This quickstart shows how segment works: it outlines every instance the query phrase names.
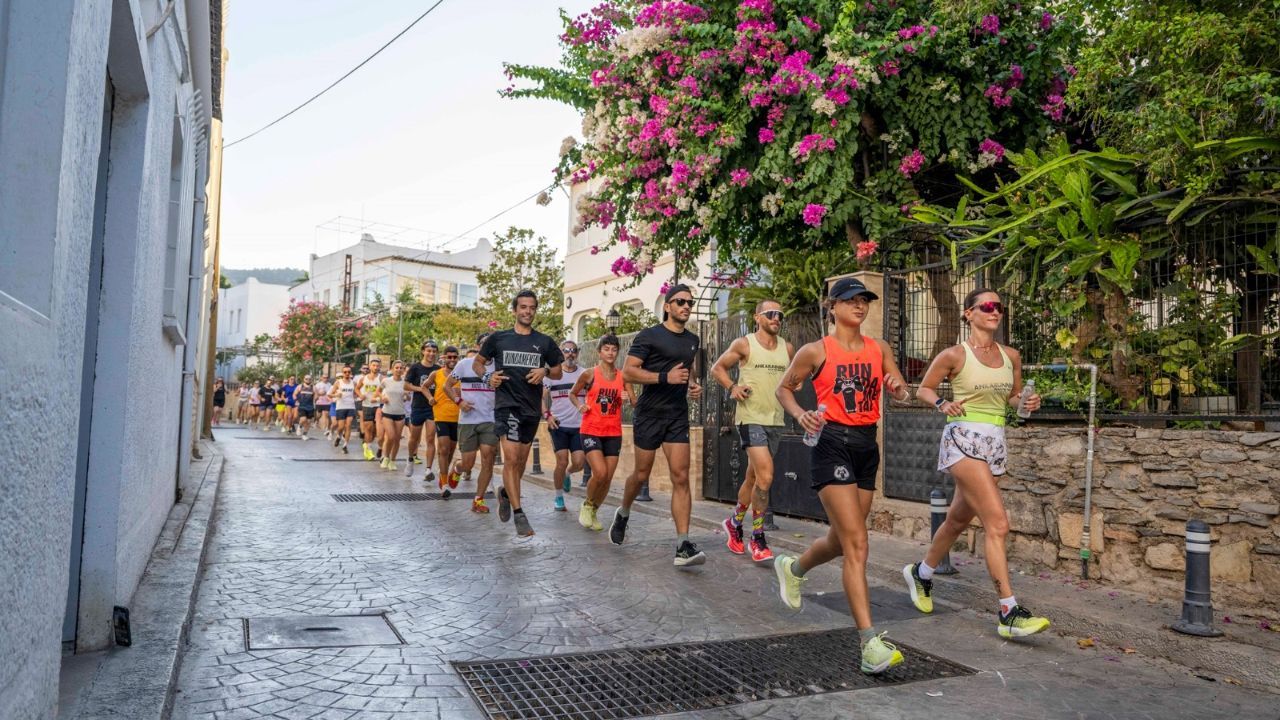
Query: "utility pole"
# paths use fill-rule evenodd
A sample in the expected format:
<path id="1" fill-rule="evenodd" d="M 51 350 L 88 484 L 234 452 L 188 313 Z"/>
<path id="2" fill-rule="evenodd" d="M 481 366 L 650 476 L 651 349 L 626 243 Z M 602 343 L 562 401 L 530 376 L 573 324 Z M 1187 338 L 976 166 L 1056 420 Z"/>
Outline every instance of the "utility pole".
<path id="1" fill-rule="evenodd" d="M 352 256 L 349 254 L 345 254 L 343 284 L 342 286 L 343 294 L 342 306 L 344 315 L 351 311 L 352 303 L 353 299 L 352 294 L 351 278 L 352 274 Z"/>

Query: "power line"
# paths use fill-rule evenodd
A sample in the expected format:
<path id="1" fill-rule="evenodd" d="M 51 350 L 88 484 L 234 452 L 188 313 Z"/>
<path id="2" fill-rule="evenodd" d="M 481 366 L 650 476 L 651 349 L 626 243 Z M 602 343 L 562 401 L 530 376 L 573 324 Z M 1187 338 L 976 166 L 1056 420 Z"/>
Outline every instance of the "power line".
<path id="1" fill-rule="evenodd" d="M 224 150 L 251 138 L 274 126 L 305 107 L 335 87 L 357 71 L 390 46 L 438 7 L 445 0 L 437 0 L 434 4 L 372 54 L 327 87 L 304 102 L 255 132 L 224 145 Z"/>

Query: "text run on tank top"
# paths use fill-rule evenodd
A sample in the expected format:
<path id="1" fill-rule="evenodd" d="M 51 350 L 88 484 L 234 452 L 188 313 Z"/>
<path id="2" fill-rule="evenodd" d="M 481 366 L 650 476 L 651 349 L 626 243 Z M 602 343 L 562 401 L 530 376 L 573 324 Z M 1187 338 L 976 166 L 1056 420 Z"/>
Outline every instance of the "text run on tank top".
<path id="1" fill-rule="evenodd" d="M 776 398 L 775 391 L 789 363 L 786 341 L 780 337 L 776 338 L 777 346 L 771 350 L 764 348 L 755 333 L 746 336 L 749 347 L 748 357 L 739 366 L 739 384 L 750 387 L 753 393 L 745 400 L 737 402 L 735 414 L 737 424 L 754 424 L 768 426 L 783 426 L 785 417 L 782 407 Z"/>
<path id="2" fill-rule="evenodd" d="M 818 403 L 826 405 L 825 419 L 844 425 L 875 425 L 880 417 L 880 398 L 883 379 L 883 358 L 878 343 L 871 338 L 863 336 L 863 347 L 855 352 L 844 350 L 834 336 L 824 336 L 823 341 L 826 358 L 813 379 Z"/>
<path id="3" fill-rule="evenodd" d="M 993 368 L 981 363 L 967 342 L 962 342 L 965 353 L 965 364 L 950 382 L 955 402 L 965 401 L 964 416 L 949 417 L 948 422 L 965 421 L 986 423 L 1001 426 L 1005 425 L 1005 412 L 1013 386 L 1013 369 L 1012 362 L 1002 347 L 997 344 L 1002 361 L 1001 367 Z"/>
<path id="4" fill-rule="evenodd" d="M 616 437 L 622 435 L 622 405 L 624 390 L 624 382 L 621 371 L 616 370 L 612 381 L 608 380 L 598 367 L 592 369 L 593 377 L 591 386 L 587 393 L 585 401 L 588 410 L 582 417 L 581 434 L 603 437 Z"/>

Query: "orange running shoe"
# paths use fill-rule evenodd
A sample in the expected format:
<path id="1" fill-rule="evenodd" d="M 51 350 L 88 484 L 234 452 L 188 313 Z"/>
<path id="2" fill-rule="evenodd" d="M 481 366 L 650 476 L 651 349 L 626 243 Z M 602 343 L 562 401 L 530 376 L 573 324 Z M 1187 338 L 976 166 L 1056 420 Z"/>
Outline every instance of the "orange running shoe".
<path id="1" fill-rule="evenodd" d="M 491 511 L 483 498 L 474 498 L 471 510 L 472 512 L 480 514 L 487 514 Z"/>

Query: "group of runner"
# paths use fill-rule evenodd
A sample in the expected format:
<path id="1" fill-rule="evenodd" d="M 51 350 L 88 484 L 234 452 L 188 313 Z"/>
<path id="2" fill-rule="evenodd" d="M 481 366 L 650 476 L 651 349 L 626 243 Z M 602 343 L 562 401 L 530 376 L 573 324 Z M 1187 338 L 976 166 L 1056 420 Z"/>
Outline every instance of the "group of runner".
<path id="1" fill-rule="evenodd" d="M 703 395 L 695 369 L 701 339 L 687 328 L 695 303 L 690 287 L 678 283 L 663 292 L 663 322 L 638 332 L 619 367 L 620 339 L 610 334 L 597 341 L 598 362 L 591 369 L 577 366 L 579 347 L 569 340 L 559 344 L 533 327 L 539 301 L 533 291 L 522 291 L 512 300 L 513 328 L 480 336 L 461 358 L 457 349 L 424 342 L 420 361 L 407 368 L 397 360 L 385 377 L 374 359 L 354 380 L 349 366 L 337 380 L 276 386 L 269 382 L 241 392 L 251 410 L 244 419 L 269 426 L 274 417 L 287 432 L 292 411 L 305 420 L 304 396 L 329 409 L 325 432 L 346 453 L 352 421 L 360 411 L 364 456 L 394 471 L 405 418 L 410 426 L 406 477 L 425 464 L 424 481 L 434 482 L 433 459 L 440 468 L 438 483 L 446 497 L 480 465 L 471 511 L 489 513 L 485 498 L 499 449 L 503 460 L 497 512 L 502 522 L 513 521 L 517 536 L 535 535 L 522 504 L 521 485 L 534 436 L 545 419 L 555 452 L 555 510 L 563 511 L 572 473 L 588 468 L 591 476 L 577 514 L 581 527 L 603 532 L 599 511 L 607 497 L 622 453 L 622 403 L 633 403 L 634 467 L 607 529 L 613 545 L 625 543 L 631 509 L 662 450 L 672 486 L 671 513 L 676 532 L 674 566 L 705 564 L 707 557 L 688 535 L 691 515 L 689 401 Z M 853 277 L 834 282 L 823 304 L 831 322 L 831 333 L 798 349 L 779 335 L 784 314 L 781 304 L 767 299 L 754 306 L 755 332 L 733 341 L 709 373 L 736 404 L 736 424 L 749 462 L 733 513 L 723 521 L 729 552 L 774 565 L 780 598 L 791 609 L 801 608 L 801 588 L 812 569 L 841 557 L 843 586 L 862 640 L 861 671 L 874 675 L 902 663 L 903 655 L 874 628 L 867 586 L 868 523 L 880 461 L 876 432 L 883 394 L 903 404 L 914 401 L 887 342 L 864 335 L 861 328 L 878 296 Z M 983 522 L 986 563 L 999 597 L 997 633 L 1010 639 L 1042 632 L 1050 623 L 1019 604 L 1011 588 L 1004 544 L 1009 522 L 995 478 L 1006 471 L 1005 410 L 1020 399 L 1026 411 L 1038 410 L 1040 398 L 1032 392 L 1023 397 L 1019 352 L 994 340 L 1005 310 L 997 292 L 980 287 L 967 295 L 963 313 L 970 336 L 934 359 L 914 396 L 947 416 L 937 468 L 953 476 L 955 489 L 946 520 L 922 559 L 902 569 L 909 597 L 919 612 L 931 613 L 933 571 L 975 517 Z M 826 512 L 831 529 L 799 556 L 774 555 L 765 536 L 764 519 L 786 415 L 796 420 L 811 448 L 810 481 Z M 817 409 L 802 408 L 795 393 L 810 381 L 817 396 Z M 949 382 L 952 400 L 938 394 L 943 381 Z M 751 517 L 750 540 L 745 536 L 748 510 Z M 637 401 L 630 386 L 644 386 Z"/>

